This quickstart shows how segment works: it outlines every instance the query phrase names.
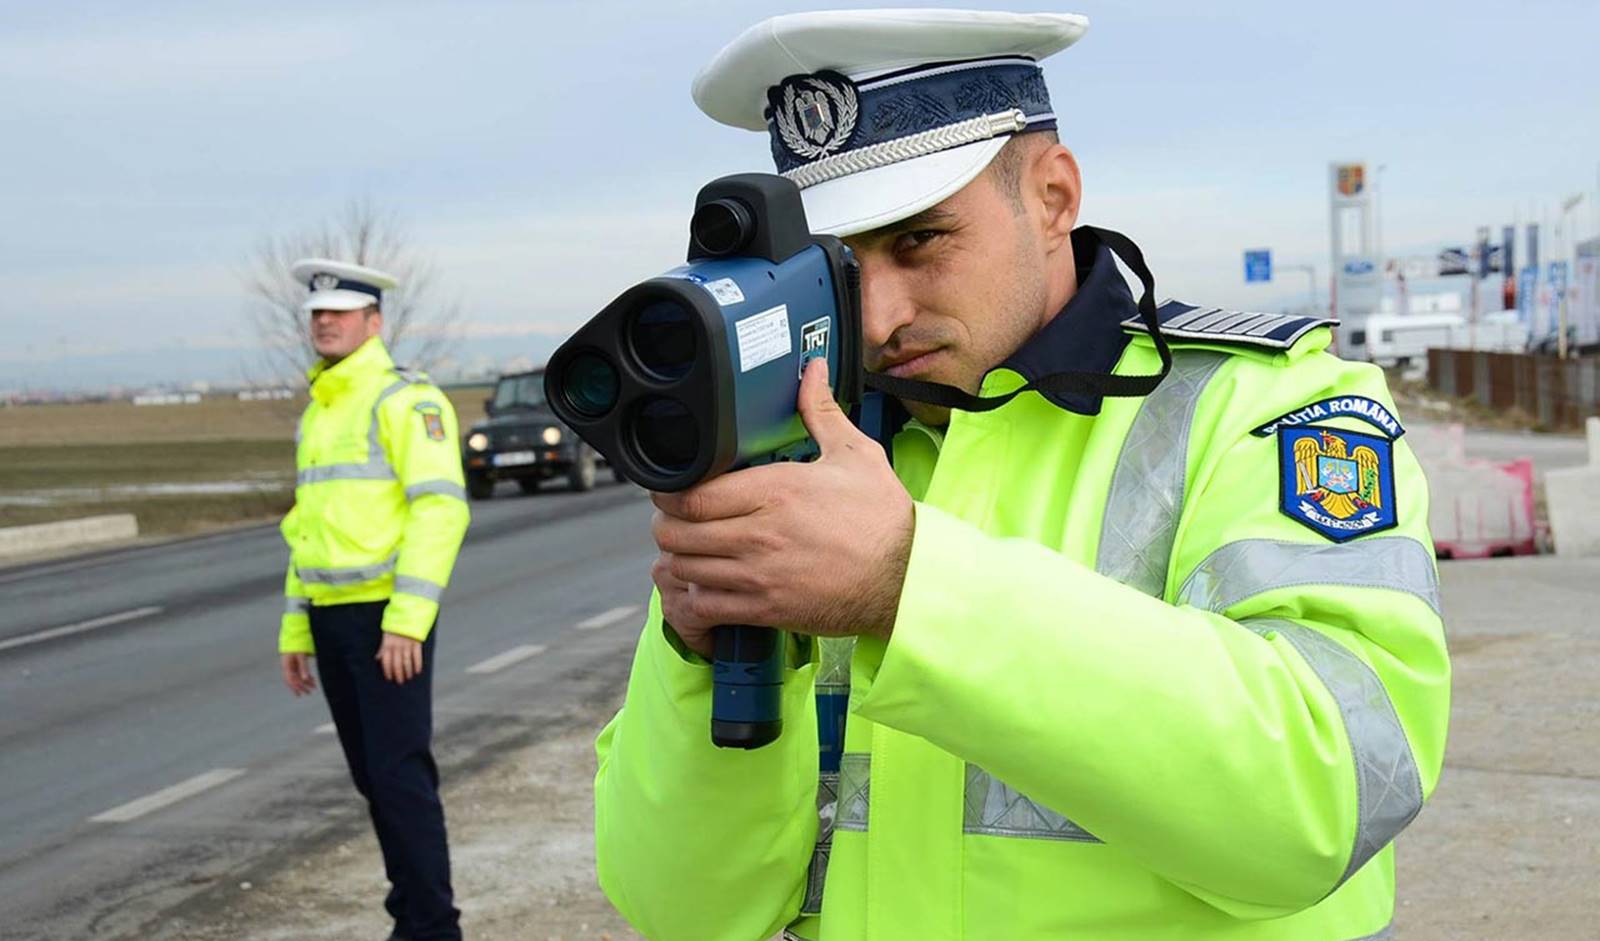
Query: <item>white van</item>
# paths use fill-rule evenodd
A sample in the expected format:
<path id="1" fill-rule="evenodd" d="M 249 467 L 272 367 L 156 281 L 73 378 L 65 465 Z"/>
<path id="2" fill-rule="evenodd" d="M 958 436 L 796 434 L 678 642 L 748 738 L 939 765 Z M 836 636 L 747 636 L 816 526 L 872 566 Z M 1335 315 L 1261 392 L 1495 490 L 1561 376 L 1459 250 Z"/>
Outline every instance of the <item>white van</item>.
<path id="1" fill-rule="evenodd" d="M 1415 361 L 1426 361 L 1428 348 L 1449 348 L 1454 338 L 1465 340 L 1465 320 L 1459 314 L 1371 314 L 1362 325 L 1349 333 L 1345 353 L 1350 358 L 1367 360 L 1385 367 L 1404 367 Z"/>
<path id="2" fill-rule="evenodd" d="M 1428 348 L 1475 349 L 1493 351 L 1522 351 L 1526 347 L 1527 331 L 1515 310 L 1483 314 L 1474 328 L 1459 314 L 1373 314 L 1359 327 L 1349 332 L 1341 349 L 1348 358 L 1364 359 L 1385 367 L 1406 367 L 1413 364 L 1425 368 Z"/>

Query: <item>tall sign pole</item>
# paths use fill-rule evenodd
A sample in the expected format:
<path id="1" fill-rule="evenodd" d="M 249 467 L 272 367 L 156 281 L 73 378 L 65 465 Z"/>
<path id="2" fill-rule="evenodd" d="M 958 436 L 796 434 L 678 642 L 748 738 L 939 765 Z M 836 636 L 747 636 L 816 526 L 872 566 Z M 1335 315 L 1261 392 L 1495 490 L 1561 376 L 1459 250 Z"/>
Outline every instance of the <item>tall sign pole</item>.
<path id="1" fill-rule="evenodd" d="M 1373 196 L 1365 162 L 1344 162 L 1329 164 L 1331 257 L 1334 304 L 1334 314 L 1346 330 L 1364 329 L 1365 320 L 1379 309 L 1382 292 L 1382 273 L 1375 249 Z"/>

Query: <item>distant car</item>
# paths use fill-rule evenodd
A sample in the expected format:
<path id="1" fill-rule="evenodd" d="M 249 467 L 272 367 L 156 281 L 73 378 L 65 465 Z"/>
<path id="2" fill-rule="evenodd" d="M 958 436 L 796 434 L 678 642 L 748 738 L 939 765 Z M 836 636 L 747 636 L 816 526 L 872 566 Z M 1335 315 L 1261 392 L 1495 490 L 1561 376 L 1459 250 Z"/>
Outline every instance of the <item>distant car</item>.
<path id="1" fill-rule="evenodd" d="M 463 439 L 463 457 L 468 495 L 477 500 L 490 499 L 499 480 L 515 480 L 524 493 L 534 493 L 543 481 L 561 476 L 575 493 L 593 489 L 602 458 L 557 419 L 544 398 L 543 370 L 500 376 L 492 396 L 485 403 L 486 418 L 470 427 Z"/>

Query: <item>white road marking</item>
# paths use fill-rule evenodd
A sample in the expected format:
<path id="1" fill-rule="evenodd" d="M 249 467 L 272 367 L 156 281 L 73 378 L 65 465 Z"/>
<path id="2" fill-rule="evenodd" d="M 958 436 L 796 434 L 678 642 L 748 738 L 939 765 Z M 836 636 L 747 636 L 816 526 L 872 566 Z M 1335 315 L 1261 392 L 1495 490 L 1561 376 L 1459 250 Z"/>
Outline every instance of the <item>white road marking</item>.
<path id="1" fill-rule="evenodd" d="M 596 615 L 578 623 L 575 628 L 579 630 L 593 630 L 603 628 L 616 623 L 634 614 L 640 610 L 640 605 L 629 605 L 614 608 Z"/>
<path id="2" fill-rule="evenodd" d="M 41 631 L 0 641 L 0 651 L 11 649 L 80 633 L 156 614 L 165 609 L 158 606 L 148 606 Z"/>
<path id="3" fill-rule="evenodd" d="M 519 662 L 537 655 L 546 650 L 545 645 L 532 644 L 517 646 L 467 668 L 466 672 L 473 674 L 488 674 L 493 673 Z"/>
<path id="4" fill-rule="evenodd" d="M 331 722 L 317 726 L 313 731 L 314 734 L 334 734 L 336 731 L 335 725 Z"/>
<path id="5" fill-rule="evenodd" d="M 244 774 L 244 769 L 214 769 L 172 786 L 112 809 L 90 818 L 90 822 L 105 823 L 123 823 L 128 822 L 228 782 Z"/>

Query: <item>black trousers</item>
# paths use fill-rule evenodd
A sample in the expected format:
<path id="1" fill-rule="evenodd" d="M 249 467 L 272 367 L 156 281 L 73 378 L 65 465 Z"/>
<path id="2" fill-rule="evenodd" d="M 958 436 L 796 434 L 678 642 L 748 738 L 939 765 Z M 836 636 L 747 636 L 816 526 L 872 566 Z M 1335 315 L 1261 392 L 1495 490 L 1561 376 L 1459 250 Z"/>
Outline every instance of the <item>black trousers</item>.
<path id="1" fill-rule="evenodd" d="M 432 726 L 431 687 L 435 631 L 423 645 L 423 673 L 400 685 L 385 679 L 376 656 L 382 639 L 381 620 L 386 601 L 311 608 L 310 619 L 319 676 L 355 786 L 367 802 L 391 887 L 384 904 L 399 934 L 413 941 L 459 941 L 459 912 L 453 905 L 445 820 L 438 792 L 438 773 L 430 748 Z"/>

